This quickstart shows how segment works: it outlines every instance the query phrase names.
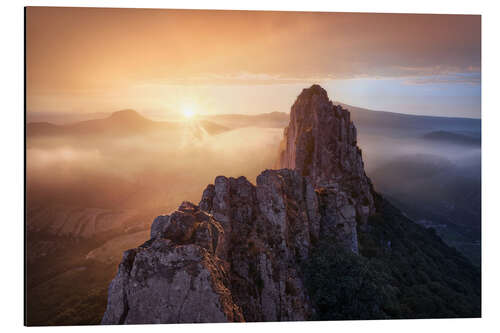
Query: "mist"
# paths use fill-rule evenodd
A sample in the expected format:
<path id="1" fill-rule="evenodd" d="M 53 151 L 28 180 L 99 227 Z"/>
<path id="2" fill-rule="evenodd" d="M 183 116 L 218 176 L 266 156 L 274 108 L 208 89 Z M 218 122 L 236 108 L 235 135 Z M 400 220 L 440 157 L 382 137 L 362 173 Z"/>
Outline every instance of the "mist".
<path id="1" fill-rule="evenodd" d="M 282 130 L 270 128 L 243 128 L 214 135 L 201 134 L 189 127 L 182 129 L 149 136 L 114 137 L 44 137 L 28 138 L 27 147 L 28 198 L 30 207 L 38 205 L 61 204 L 78 206 L 108 208 L 142 208 L 173 209 L 184 200 L 199 201 L 203 189 L 219 175 L 238 177 L 243 175 L 253 182 L 261 171 L 272 166 L 277 150 Z"/>

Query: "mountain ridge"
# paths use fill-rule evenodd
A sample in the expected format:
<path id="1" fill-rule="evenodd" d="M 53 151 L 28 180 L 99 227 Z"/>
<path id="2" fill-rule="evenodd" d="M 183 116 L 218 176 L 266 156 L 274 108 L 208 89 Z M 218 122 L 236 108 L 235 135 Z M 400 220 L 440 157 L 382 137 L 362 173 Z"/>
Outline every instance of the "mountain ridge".
<path id="1" fill-rule="evenodd" d="M 433 141 L 437 141 L 445 143 L 459 144 L 475 146 L 481 146 L 481 138 L 465 134 L 448 131 L 439 130 L 441 131 L 433 131 L 428 133 L 423 136 L 424 139 Z"/>
<path id="2" fill-rule="evenodd" d="M 126 135 L 130 134 L 132 135 L 158 131 L 168 131 L 181 129 L 186 124 L 179 122 L 155 121 L 145 117 L 135 110 L 129 109 L 124 109 L 112 113 L 104 118 L 100 118 L 80 121 L 69 124 L 58 125 L 46 122 L 34 122 L 26 124 L 27 136 L 46 136 L 69 135 L 88 135 L 93 134 Z M 210 134 L 216 134 L 229 130 L 226 127 L 206 120 L 202 120 L 193 122 L 198 124 Z"/>

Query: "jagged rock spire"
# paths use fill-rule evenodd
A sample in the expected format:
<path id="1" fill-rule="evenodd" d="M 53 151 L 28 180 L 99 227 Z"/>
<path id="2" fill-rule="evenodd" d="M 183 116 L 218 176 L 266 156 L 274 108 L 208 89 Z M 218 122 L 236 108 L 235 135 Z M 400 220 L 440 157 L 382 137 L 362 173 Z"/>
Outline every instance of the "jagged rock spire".
<path id="1" fill-rule="evenodd" d="M 342 192 L 346 192 L 348 198 L 355 202 L 356 211 L 358 220 L 365 221 L 368 215 L 373 213 L 374 208 L 371 182 L 365 173 L 361 151 L 357 145 L 357 133 L 356 128 L 350 118 L 350 112 L 338 105 L 334 105 L 329 99 L 327 93 L 320 85 L 312 85 L 311 87 L 303 90 L 296 100 L 291 109 L 289 125 L 285 128 L 277 163 L 277 168 L 288 168 L 297 170 L 306 177 L 318 188 L 335 187 Z"/>

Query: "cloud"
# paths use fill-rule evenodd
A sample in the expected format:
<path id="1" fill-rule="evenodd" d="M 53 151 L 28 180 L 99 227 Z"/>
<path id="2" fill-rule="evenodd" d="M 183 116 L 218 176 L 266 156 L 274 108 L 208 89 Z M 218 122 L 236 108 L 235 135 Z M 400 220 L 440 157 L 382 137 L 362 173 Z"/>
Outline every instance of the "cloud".
<path id="1" fill-rule="evenodd" d="M 30 7 L 27 13 L 27 79 L 28 93 L 108 91 L 140 82 L 158 82 L 174 84 L 194 84 L 199 83 L 222 84 L 275 84 L 345 78 L 432 76 L 481 70 L 481 16 L 463 15 L 368 14 L 342 13 L 224 11 L 108 9 L 100 8 L 70 8 Z"/>

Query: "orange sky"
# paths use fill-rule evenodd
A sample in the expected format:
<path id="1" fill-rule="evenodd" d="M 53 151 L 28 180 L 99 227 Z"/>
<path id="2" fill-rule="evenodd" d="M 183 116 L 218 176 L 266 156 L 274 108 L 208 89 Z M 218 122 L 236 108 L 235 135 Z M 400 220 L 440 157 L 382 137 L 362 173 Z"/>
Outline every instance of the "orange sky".
<path id="1" fill-rule="evenodd" d="M 258 98 L 263 85 L 283 92 L 274 97 L 289 98 L 296 94 L 296 88 L 314 82 L 325 82 L 358 79 L 423 79 L 462 74 L 481 73 L 481 39 L 480 16 L 448 15 L 414 15 L 327 13 L 118 9 L 28 7 L 26 16 L 27 88 L 28 111 L 83 112 L 96 112 L 116 108 L 130 107 L 149 110 L 174 109 L 185 103 L 196 103 L 206 112 L 230 112 L 235 106 L 210 105 L 213 96 L 225 95 L 220 89 L 233 91 L 235 102 L 241 97 L 241 102 L 254 101 L 256 105 L 250 110 L 249 106 L 233 112 L 267 112 L 284 107 L 271 96 Z"/>

